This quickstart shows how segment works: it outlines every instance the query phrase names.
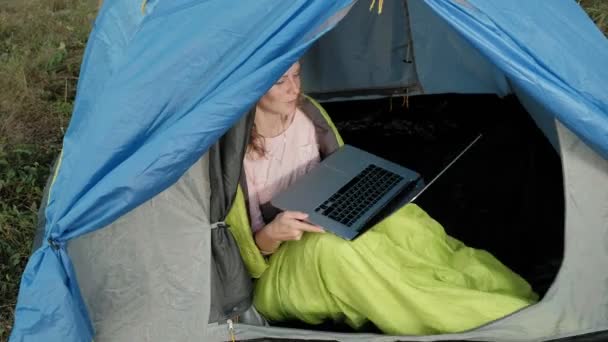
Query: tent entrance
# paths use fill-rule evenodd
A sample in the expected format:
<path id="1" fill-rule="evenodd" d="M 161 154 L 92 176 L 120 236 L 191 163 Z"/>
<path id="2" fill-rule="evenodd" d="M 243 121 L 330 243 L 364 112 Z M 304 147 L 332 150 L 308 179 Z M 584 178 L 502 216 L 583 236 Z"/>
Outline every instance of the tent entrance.
<path id="1" fill-rule="evenodd" d="M 447 233 L 472 247 L 484 249 L 492 253 L 505 264 L 528 280 L 539 295 L 543 296 L 557 275 L 563 257 L 564 235 L 564 200 L 562 168 L 559 155 L 514 96 L 501 99 L 493 95 L 426 95 L 404 98 L 325 103 L 324 106 L 335 122 L 345 142 L 377 154 L 421 173 L 426 180 L 430 180 L 457 154 L 481 132 L 483 138 L 430 188 L 417 200 L 418 204 L 445 227 Z"/>
<path id="2" fill-rule="evenodd" d="M 481 132 L 484 137 L 431 187 L 416 202 L 445 227 L 448 234 L 461 240 L 469 246 L 489 251 L 502 262 L 527 280 L 542 298 L 553 282 L 561 265 L 564 246 L 564 200 L 562 167 L 558 154 L 514 95 L 502 99 L 493 95 L 461 95 L 449 94 L 416 96 L 408 99 L 398 98 L 389 99 L 331 102 L 323 105 L 333 119 L 345 142 L 377 154 L 421 173 L 426 180 L 431 179 L 457 154 Z M 333 333 L 355 333 L 347 324 L 328 322 L 313 326 L 295 321 L 273 323 L 271 327 Z M 357 332 L 380 337 L 383 333 L 370 323 Z"/>

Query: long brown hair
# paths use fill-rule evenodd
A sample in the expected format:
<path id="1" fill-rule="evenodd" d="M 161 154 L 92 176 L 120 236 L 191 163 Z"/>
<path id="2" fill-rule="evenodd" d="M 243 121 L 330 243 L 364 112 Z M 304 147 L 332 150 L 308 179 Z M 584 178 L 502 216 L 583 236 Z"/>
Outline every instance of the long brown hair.
<path id="1" fill-rule="evenodd" d="M 266 153 L 264 137 L 258 131 L 254 120 L 252 125 L 249 142 L 247 146 L 246 156 L 251 159 L 256 159 L 263 158 Z"/>

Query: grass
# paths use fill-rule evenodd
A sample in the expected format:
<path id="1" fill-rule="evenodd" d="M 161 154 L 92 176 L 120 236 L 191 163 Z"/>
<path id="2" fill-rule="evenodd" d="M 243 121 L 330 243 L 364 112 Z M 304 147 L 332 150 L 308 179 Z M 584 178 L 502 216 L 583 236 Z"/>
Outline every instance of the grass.
<path id="1" fill-rule="evenodd" d="M 96 10 L 96 0 L 1 0 L 0 5 L 0 341 L 6 341 L 12 324 L 15 303 L 21 274 L 30 253 L 38 207 L 51 164 L 59 149 L 61 140 L 71 114 L 79 68 L 86 41 Z"/>
<path id="2" fill-rule="evenodd" d="M 0 341 L 6 341 L 12 324 L 13 314 L 21 273 L 30 254 L 38 206 L 51 163 L 57 153 L 72 110 L 79 67 L 89 31 L 96 12 L 98 0 L 0 0 Z M 580 0 L 581 4 L 604 33 L 608 35 L 608 0 Z"/>
<path id="3" fill-rule="evenodd" d="M 8 148 L 0 147 L 0 199 L 0 252 L 0 312 L 0 340 L 6 337 L 12 320 L 13 310 L 21 273 L 31 251 L 31 246 L 38 207 L 45 182 L 49 172 L 48 165 L 56 153 L 53 149 L 35 148 L 31 146 L 24 145 Z"/>
<path id="4" fill-rule="evenodd" d="M 579 0 L 578 2 L 587 12 L 591 18 L 596 24 L 601 31 L 608 37 L 608 1 L 604 0 Z"/>
<path id="5" fill-rule="evenodd" d="M 5 137 L 7 144 L 16 144 L 27 143 L 39 145 L 41 143 L 58 145 L 70 116 L 81 59 L 93 18 L 95 7 L 91 1 L 66 0 L 3 0 L 0 6 L 0 95 L 0 137 Z"/>

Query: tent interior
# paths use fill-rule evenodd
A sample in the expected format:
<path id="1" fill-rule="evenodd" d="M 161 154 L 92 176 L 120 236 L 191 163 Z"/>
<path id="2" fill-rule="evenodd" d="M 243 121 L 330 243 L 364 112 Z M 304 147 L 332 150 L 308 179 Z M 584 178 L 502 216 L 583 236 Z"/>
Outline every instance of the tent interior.
<path id="1" fill-rule="evenodd" d="M 546 293 L 560 269 L 564 251 L 564 194 L 562 168 L 554 123 L 543 116 L 543 110 L 531 116 L 522 103 L 530 105 L 532 101 L 421 1 L 404 1 L 386 2 L 383 15 L 370 15 L 368 2 L 359 1 L 339 24 L 312 46 L 302 59 L 304 91 L 320 101 L 331 117 L 346 143 L 376 154 L 420 173 L 427 182 L 432 179 L 480 133 L 483 137 L 415 201 L 444 227 L 447 233 L 472 247 L 485 249 L 527 280 L 541 297 Z M 319 326 L 310 326 L 297 322 L 282 322 L 279 326 L 331 331 L 352 331 L 349 327 L 328 322 Z M 371 325 L 365 330 L 379 332 Z"/>
<path id="2" fill-rule="evenodd" d="M 370 14 L 368 2 L 358 1 L 336 27 L 314 44 L 302 59 L 303 90 L 320 101 L 334 121 L 345 142 L 381 156 L 419 172 L 428 183 L 481 133 L 481 139 L 416 200 L 419 205 L 445 227 L 447 233 L 470 246 L 487 250 L 528 281 L 541 297 L 548 290 L 560 267 L 564 251 L 564 198 L 563 177 L 555 124 L 541 108 L 454 30 L 422 1 L 405 1 L 385 2 L 382 15 Z"/>
<path id="3" fill-rule="evenodd" d="M 322 104 L 332 118 L 345 142 L 419 172 L 427 183 L 437 175 L 472 141 L 481 133 L 481 138 L 415 201 L 445 228 L 447 233 L 472 247 L 489 251 L 503 263 L 526 279 L 542 299 L 557 274 L 563 257 L 564 239 L 564 209 L 562 168 L 558 153 L 519 102 L 515 96 L 500 97 L 487 94 L 442 94 L 362 100 L 327 102 Z M 347 326 L 329 322 L 318 326 L 311 326 L 296 322 L 285 322 L 277 325 L 329 331 L 353 331 Z M 364 330 L 378 332 L 371 324 Z"/>

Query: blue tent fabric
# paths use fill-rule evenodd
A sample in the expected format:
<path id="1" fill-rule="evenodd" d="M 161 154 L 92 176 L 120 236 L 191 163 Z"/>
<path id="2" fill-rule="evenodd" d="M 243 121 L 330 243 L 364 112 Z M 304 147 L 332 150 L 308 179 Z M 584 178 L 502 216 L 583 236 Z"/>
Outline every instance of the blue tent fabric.
<path id="1" fill-rule="evenodd" d="M 608 41 L 574 0 L 553 0 L 549 6 L 546 2 L 521 0 L 505 1 L 463 0 L 424 0 L 427 4 L 479 51 L 502 71 L 508 79 L 543 106 L 545 110 L 564 124 L 601 155 L 608 159 L 608 94 L 605 90 L 608 85 Z M 594 51 L 590 52 L 588 47 L 593 47 Z"/>
<path id="2" fill-rule="evenodd" d="M 174 183 L 274 82 L 320 36 L 335 25 L 347 11 L 352 1 L 313 2 L 304 0 L 284 2 L 265 0 L 252 2 L 188 0 L 149 1 L 143 14 L 133 1 L 107 1 L 98 17 L 85 53 L 74 113 L 64 140 L 61 166 L 50 193 L 46 214 L 47 223 L 43 246 L 30 258 L 22 278 L 11 341 L 85 341 L 93 339 L 93 330 L 77 285 L 73 268 L 64 248 L 67 240 L 103 227 Z"/>
<path id="3" fill-rule="evenodd" d="M 46 214 L 47 223 L 44 245 L 31 256 L 22 278 L 11 341 L 91 341 L 93 329 L 80 293 L 72 265 L 65 251 L 66 241 L 105 226 L 174 183 L 273 83 L 320 36 L 335 25 L 347 11 L 353 0 L 315 1 L 298 0 L 290 1 L 260 0 L 245 2 L 218 0 L 148 0 L 143 13 L 137 1 L 115 0 L 105 2 L 92 31 L 83 62 L 73 117 L 64 141 L 61 165 L 50 194 Z M 427 4 L 503 73 L 510 81 L 602 155 L 608 158 L 608 95 L 605 91 L 608 79 L 608 42 L 573 0 L 554 0 L 549 7 L 545 2 L 523 0 L 424 0 Z M 597 49 L 589 54 L 588 45 Z"/>

